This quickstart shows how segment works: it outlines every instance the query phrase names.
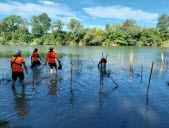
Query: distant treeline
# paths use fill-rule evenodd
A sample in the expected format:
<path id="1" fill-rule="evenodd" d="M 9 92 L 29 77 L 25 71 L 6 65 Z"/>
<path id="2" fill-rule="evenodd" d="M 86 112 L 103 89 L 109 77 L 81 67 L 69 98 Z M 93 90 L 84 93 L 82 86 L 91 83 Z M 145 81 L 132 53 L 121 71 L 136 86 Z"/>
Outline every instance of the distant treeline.
<path id="1" fill-rule="evenodd" d="M 39 15 L 32 16 L 32 18 L 28 21 L 20 16 L 16 15 L 11 15 L 0 20 L 0 44 L 4 45 L 9 44 L 32 45 L 92 45 L 96 46 L 103 45 L 109 46 L 114 45 L 129 45 L 138 46 L 136 45 L 147 46 L 152 45 L 158 46 L 165 45 L 169 44 L 169 16 L 165 14 L 159 16 L 156 28 L 148 28 L 137 26 L 135 23 L 137 22 L 133 19 L 127 19 L 122 25 L 114 23 L 113 25 L 107 24 L 104 30 L 100 28 L 85 28 L 78 20 L 74 19 L 70 19 L 69 23 L 65 25 L 61 20 L 57 20 L 56 22 L 52 22 L 46 13 L 43 13 Z M 64 27 L 67 30 L 63 30 Z"/>

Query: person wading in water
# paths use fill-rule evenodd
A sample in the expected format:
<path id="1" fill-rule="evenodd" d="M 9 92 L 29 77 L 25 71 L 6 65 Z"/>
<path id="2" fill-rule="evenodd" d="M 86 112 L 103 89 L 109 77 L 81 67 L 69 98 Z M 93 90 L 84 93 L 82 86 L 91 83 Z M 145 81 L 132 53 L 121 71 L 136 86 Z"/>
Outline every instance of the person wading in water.
<path id="1" fill-rule="evenodd" d="M 26 63 L 25 65 L 25 59 L 21 56 L 21 52 L 19 49 L 12 58 L 10 64 L 11 62 L 12 76 L 12 81 L 13 79 L 12 83 L 12 87 L 14 90 L 15 86 L 15 83 L 18 76 L 22 84 L 22 87 L 25 87 L 24 78 L 24 71 L 22 67 L 23 64 L 24 68 L 28 74 Z"/>
<path id="2" fill-rule="evenodd" d="M 38 50 L 39 49 L 35 48 L 31 56 L 31 65 L 32 63 L 31 68 L 32 68 L 36 66 L 37 66 L 41 65 L 41 61 L 40 63 L 39 58 L 41 60 L 40 56 L 39 55 Z"/>
<path id="3" fill-rule="evenodd" d="M 105 68 L 106 67 L 107 59 L 105 58 L 101 58 L 101 59 L 98 64 L 98 67 L 100 67 L 100 65 Z"/>
<path id="4" fill-rule="evenodd" d="M 50 69 L 50 73 L 53 74 L 55 74 L 57 69 L 56 60 L 55 60 L 56 58 L 59 63 L 59 65 L 61 65 L 60 62 L 59 58 L 56 53 L 55 51 L 54 53 L 52 46 L 51 48 L 50 46 L 49 51 L 46 55 L 45 64 L 46 66 L 47 61 Z M 53 69 L 54 66 L 55 69 Z"/>

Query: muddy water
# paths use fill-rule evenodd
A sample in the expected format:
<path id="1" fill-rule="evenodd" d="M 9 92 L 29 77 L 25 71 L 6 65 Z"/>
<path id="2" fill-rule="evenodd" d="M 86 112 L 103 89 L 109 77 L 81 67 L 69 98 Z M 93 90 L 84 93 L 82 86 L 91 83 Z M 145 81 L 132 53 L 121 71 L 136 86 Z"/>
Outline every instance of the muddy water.
<path id="1" fill-rule="evenodd" d="M 35 47 L 33 46 L 0 46 L 0 120 L 5 120 L 9 122 L 11 126 L 18 128 L 80 128 L 92 127 L 99 128 L 107 127 L 124 128 L 147 128 L 151 127 L 155 128 L 164 127 L 168 127 L 169 123 L 168 117 L 169 113 L 168 109 L 169 105 L 168 99 L 169 95 L 169 91 L 168 58 L 169 52 L 168 48 L 146 47 L 59 47 L 54 46 L 54 49 L 58 54 L 63 65 L 63 69 L 57 71 L 57 75 L 49 75 L 49 67 L 43 65 L 46 53 L 48 50 L 49 46 L 36 46 L 39 50 L 42 60 L 42 65 L 32 70 L 30 67 L 30 56 Z M 25 73 L 25 81 L 27 84 L 25 89 L 22 89 L 19 79 L 16 83 L 16 89 L 12 91 L 11 84 L 11 77 L 10 60 L 16 49 L 22 49 L 22 55 L 25 59 L 28 70 L 28 74 Z M 102 56 L 102 52 L 104 57 L 108 54 L 106 71 L 101 73 L 97 66 L 98 62 Z M 148 100 L 146 102 L 146 92 L 152 64 L 154 60 L 154 67 L 150 85 Z M 129 59 L 129 53 L 133 50 L 134 56 L 132 70 L 130 70 Z M 161 62 L 161 52 L 164 52 L 164 63 Z"/>

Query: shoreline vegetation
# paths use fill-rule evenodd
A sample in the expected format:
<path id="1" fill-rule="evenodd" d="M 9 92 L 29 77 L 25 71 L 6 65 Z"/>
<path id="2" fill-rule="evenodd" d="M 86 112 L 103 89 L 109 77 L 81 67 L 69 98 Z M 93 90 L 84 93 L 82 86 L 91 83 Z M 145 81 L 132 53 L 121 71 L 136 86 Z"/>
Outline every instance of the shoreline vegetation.
<path id="1" fill-rule="evenodd" d="M 163 14 L 159 16 L 158 21 L 155 28 L 151 28 L 141 27 L 136 24 L 136 20 L 132 19 L 126 19 L 123 24 L 114 23 L 105 25 L 104 29 L 95 27 L 91 28 L 85 28 L 78 20 L 71 18 L 68 24 L 64 24 L 61 20 L 52 21 L 50 17 L 45 13 L 41 13 L 43 14 L 33 16 L 29 19 L 24 19 L 20 16 L 16 15 L 11 15 L 0 20 L 0 45 L 56 45 L 65 46 L 63 45 L 70 46 L 165 46 L 169 47 L 169 15 Z"/>
<path id="2" fill-rule="evenodd" d="M 142 47 L 147 46 L 155 46 L 159 47 L 157 46 L 169 47 L 169 41 L 165 41 L 164 43 L 163 41 L 163 45 L 158 45 L 151 43 L 149 43 L 145 45 L 123 45 L 112 43 L 109 45 L 103 45 L 105 44 L 101 45 L 87 45 L 84 43 L 80 43 L 82 42 L 78 43 L 70 42 L 66 43 L 66 45 L 62 45 L 61 43 L 56 43 L 46 44 L 44 43 L 39 45 L 45 45 L 43 46 L 47 45 L 45 46 L 49 45 L 64 46 L 108 46 L 112 47 L 121 46 L 144 46 Z M 15 46 L 20 45 L 27 46 L 25 45 L 32 46 L 36 46 L 40 44 L 36 44 L 32 43 L 28 44 L 24 42 L 25 43 L 21 42 L 21 43 L 7 42 L 9 43 L 1 44 L 0 45 L 14 45 Z"/>

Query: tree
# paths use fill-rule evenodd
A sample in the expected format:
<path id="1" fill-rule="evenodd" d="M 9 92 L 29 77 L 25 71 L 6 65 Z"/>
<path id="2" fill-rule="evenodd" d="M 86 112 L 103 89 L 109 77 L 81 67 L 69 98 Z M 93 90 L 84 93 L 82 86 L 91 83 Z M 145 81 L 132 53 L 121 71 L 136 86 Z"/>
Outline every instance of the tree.
<path id="1" fill-rule="evenodd" d="M 83 33 L 84 29 L 83 25 L 81 25 L 81 23 L 77 20 L 72 18 L 71 17 L 70 22 L 71 23 L 67 24 L 67 28 L 69 29 L 72 34 L 71 38 L 73 42 L 74 41 L 76 42 L 79 43 L 80 39 L 79 37 L 82 37 L 80 35 Z"/>
<path id="2" fill-rule="evenodd" d="M 50 30 L 51 24 L 51 20 L 46 13 L 41 13 L 43 14 L 39 15 L 39 21 L 42 28 L 43 34 L 47 34 L 47 31 Z"/>
<path id="3" fill-rule="evenodd" d="M 62 31 L 64 24 L 64 22 L 63 24 L 61 20 L 56 21 L 58 22 L 53 22 L 51 26 L 51 30 L 54 31 L 54 30 L 58 31 Z"/>
<path id="4" fill-rule="evenodd" d="M 113 32 L 112 33 L 112 39 L 115 44 L 126 45 L 128 45 L 126 40 L 126 36 L 125 32 L 123 28 L 120 24 L 114 24 L 112 27 Z"/>
<path id="5" fill-rule="evenodd" d="M 21 26 L 25 26 L 25 22 L 24 21 L 20 16 L 15 15 L 11 15 L 7 17 L 3 19 L 2 18 L 1 25 L 1 33 L 4 37 L 6 42 L 7 41 L 12 40 L 14 39 L 12 38 L 15 31 Z"/>
<path id="6" fill-rule="evenodd" d="M 51 24 L 51 20 L 46 13 L 42 13 L 42 14 L 37 16 L 33 16 L 30 21 L 31 22 L 32 30 L 32 34 L 34 38 L 38 38 L 43 36 L 43 35 L 47 34 L 47 33 L 50 28 Z"/>
<path id="7" fill-rule="evenodd" d="M 128 27 L 133 26 L 135 25 L 136 21 L 133 19 L 127 19 L 123 24 L 123 28 L 125 31 Z"/>
<path id="8" fill-rule="evenodd" d="M 25 26 L 21 26 L 14 32 L 13 37 L 13 39 L 16 44 L 16 42 L 21 43 L 28 43 L 30 40 L 29 36 L 29 32 L 27 28 Z"/>
<path id="9" fill-rule="evenodd" d="M 103 30 L 102 29 L 92 28 L 93 29 L 89 29 L 86 33 L 84 37 L 84 40 L 87 45 L 102 45 L 103 37 Z"/>
<path id="10" fill-rule="evenodd" d="M 62 29 L 63 29 L 64 23 L 63 24 L 61 20 L 56 21 L 58 22 L 53 22 L 51 26 L 52 33 L 54 37 L 55 38 L 57 39 L 55 40 L 62 43 L 64 40 L 64 33 Z"/>
<path id="11" fill-rule="evenodd" d="M 159 30 L 167 30 L 169 27 L 169 16 L 165 14 L 164 14 L 160 16 L 159 16 L 158 20 L 157 27 Z"/>
<path id="12" fill-rule="evenodd" d="M 138 42 L 140 38 L 142 30 L 141 27 L 137 26 L 129 26 L 126 30 L 126 32 L 125 30 L 127 44 L 132 45 L 138 45 Z"/>

